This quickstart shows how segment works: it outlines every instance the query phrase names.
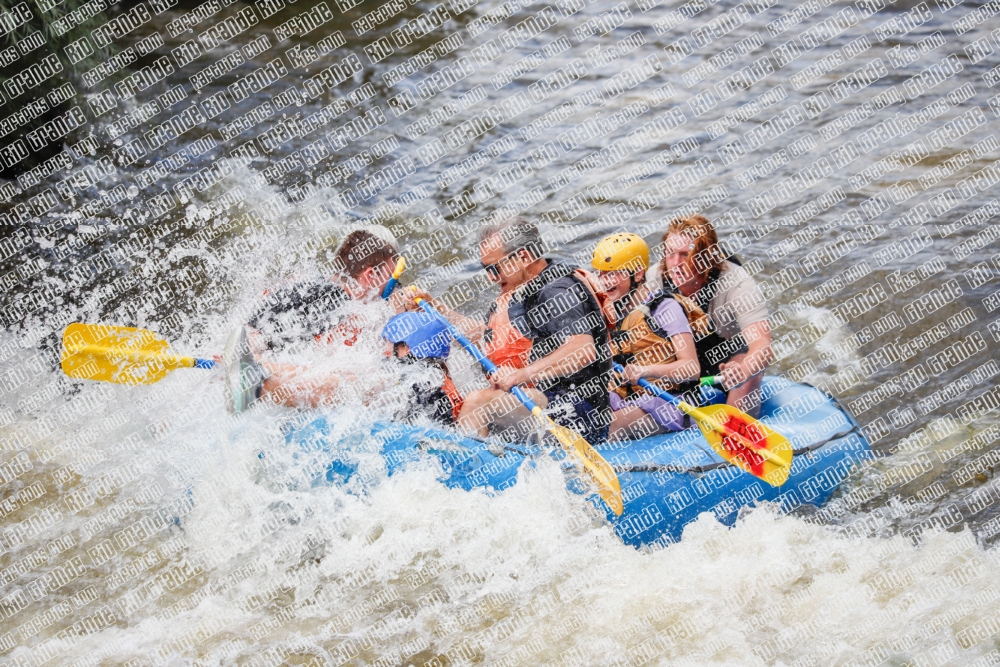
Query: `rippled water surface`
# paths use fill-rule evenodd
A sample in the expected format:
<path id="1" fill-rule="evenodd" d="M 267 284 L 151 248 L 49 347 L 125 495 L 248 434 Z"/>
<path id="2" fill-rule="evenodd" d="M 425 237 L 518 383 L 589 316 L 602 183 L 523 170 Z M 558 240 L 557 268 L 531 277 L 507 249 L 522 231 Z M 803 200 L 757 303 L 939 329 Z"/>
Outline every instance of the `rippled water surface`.
<path id="1" fill-rule="evenodd" d="M 1000 20 L 975 4 L 874 4 L 719 3 L 449 3 L 449 21 L 399 48 L 391 32 L 436 6 L 421 0 L 361 37 L 350 24 L 379 6 L 369 0 L 346 12 L 298 0 L 93 120 L 72 142 L 94 135 L 99 148 L 70 169 L 100 176 L 61 187 L 61 172 L 4 203 L 6 213 L 48 188 L 61 196 L 45 215 L 0 230 L 4 245 L 5 332 L 0 340 L 0 513 L 0 656 L 10 665 L 283 664 L 573 664 L 991 665 L 1000 662 L 996 638 L 1000 583 L 993 543 L 1000 531 L 992 454 L 998 427 L 995 411 L 964 421 L 958 407 L 996 385 L 998 248 L 992 234 L 998 101 L 990 72 L 998 63 Z M 151 328 L 185 354 L 214 355 L 264 291 L 282 282 L 329 273 L 330 249 L 360 217 L 392 228 L 410 261 L 406 277 L 469 314 L 481 315 L 495 295 L 479 268 L 475 230 L 491 219 L 518 212 L 538 221 L 556 256 L 586 264 L 598 238 L 625 227 L 657 245 L 669 218 L 699 211 L 709 216 L 768 292 L 779 356 L 771 371 L 824 386 L 852 409 L 884 459 L 847 480 L 827 508 L 784 515 L 769 507 L 746 511 L 732 530 L 705 514 L 668 548 L 638 551 L 621 543 L 598 511 L 567 489 L 557 462 L 540 459 L 512 488 L 497 494 L 449 490 L 436 481 L 441 467 L 429 460 L 389 479 L 367 427 L 393 411 L 364 409 L 360 392 L 326 411 L 334 432 L 314 450 L 288 447 L 284 433 L 317 413 L 273 408 L 238 419 L 225 412 L 222 378 L 210 372 L 179 370 L 155 385 L 134 387 L 70 381 L 58 369 L 59 336 L 70 321 L 101 322 Z M 381 341 L 373 333 L 353 347 L 306 351 L 299 359 L 318 372 L 354 372 L 362 384 L 405 382 L 407 372 L 383 367 Z M 194 100 L 216 100 L 235 83 L 246 96 L 172 137 L 127 166 L 119 152 Z M 142 67 L 251 5 L 236 3 L 174 38 L 167 26 L 194 6 L 168 9 L 121 41 L 122 49 L 157 31 L 166 41 Z M 974 354 L 945 356 L 918 387 L 889 381 L 961 340 Z M 357 466 L 366 488 L 313 483 L 339 455 Z M 274 30 L 305 11 L 333 13 L 320 29 L 279 42 Z M 353 56 L 364 68 L 315 97 L 316 76 Z M 189 77 L 238 53 L 246 61 L 195 92 Z M 907 309 L 934 288 L 955 299 L 914 322 Z M 278 58 L 284 71 L 263 90 L 237 83 Z M 439 57 L 390 87 L 383 76 L 428 51 Z M 954 73 L 913 97 L 911 78 L 933 66 Z M 178 88 L 187 94 L 150 122 L 128 130 L 145 105 L 170 103 Z M 531 16 L 557 18 L 555 26 L 527 37 L 515 27 Z M 874 309 L 851 308 L 848 299 L 875 288 L 886 298 Z M 460 387 L 479 381 L 468 357 L 454 353 Z M 364 49 L 384 38 L 394 51 L 374 65 Z M 961 35 L 951 23 L 976 10 L 987 18 Z M 365 312 L 375 332 L 391 311 L 378 304 Z M 884 75 L 855 92 L 863 66 Z M 302 137 L 282 133 L 282 127 L 311 127 Z M 495 127 L 475 125 L 494 107 Z M 793 37 L 801 52 L 786 63 Z"/>

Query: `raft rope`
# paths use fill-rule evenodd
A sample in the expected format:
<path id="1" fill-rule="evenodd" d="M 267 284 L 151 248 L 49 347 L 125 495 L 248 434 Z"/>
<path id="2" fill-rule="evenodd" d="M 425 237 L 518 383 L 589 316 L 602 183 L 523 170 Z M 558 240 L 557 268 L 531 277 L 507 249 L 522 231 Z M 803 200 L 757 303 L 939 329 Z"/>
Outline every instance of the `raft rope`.
<path id="1" fill-rule="evenodd" d="M 659 473 L 657 472 L 696 474 L 705 473 L 713 470 L 735 466 L 727 460 L 702 466 L 695 466 L 685 467 L 672 464 L 660 464 L 612 465 L 612 469 L 617 473 Z M 473 436 L 463 436 L 469 439 L 491 446 L 491 451 L 495 456 L 503 457 L 508 450 L 527 458 L 534 453 L 509 444 Z M 798 456 L 812 452 L 834 441 L 860 432 L 860 425 L 855 422 L 851 429 L 838 432 L 826 439 L 808 446 L 793 450 L 793 456 Z M 501 451 L 493 451 L 493 449 L 501 449 Z"/>
<path id="2" fill-rule="evenodd" d="M 701 466 L 684 467 L 672 464 L 620 465 L 611 465 L 615 473 L 656 473 L 661 472 L 672 473 L 699 474 L 709 472 L 713 470 L 734 466 L 731 462 L 724 461 Z M 500 442 L 492 438 L 485 439 L 469 435 L 463 437 L 487 445 L 494 456 L 503 457 L 509 450 L 526 458 L 537 452 L 527 451 L 507 443 Z M 848 436 L 854 433 L 860 433 L 861 425 L 850 415 L 848 420 L 853 425 L 850 429 L 836 433 L 823 441 L 798 449 L 793 449 L 793 456 L 798 456 L 812 452 L 834 441 Z M 822 392 L 843 412 L 849 415 L 837 399 L 826 391 Z M 813 388 L 819 389 L 808 383 L 801 383 Z"/>
<path id="3" fill-rule="evenodd" d="M 724 461 L 702 466 L 683 467 L 672 464 L 655 464 L 624 466 L 612 466 L 615 472 L 646 473 L 668 472 L 673 473 L 703 473 L 722 468 L 734 466 L 729 462 Z M 854 425 L 851 429 L 839 432 L 822 441 L 802 448 L 793 450 L 793 456 L 799 456 L 816 450 L 835 440 L 843 438 L 860 431 L 860 425 Z"/>

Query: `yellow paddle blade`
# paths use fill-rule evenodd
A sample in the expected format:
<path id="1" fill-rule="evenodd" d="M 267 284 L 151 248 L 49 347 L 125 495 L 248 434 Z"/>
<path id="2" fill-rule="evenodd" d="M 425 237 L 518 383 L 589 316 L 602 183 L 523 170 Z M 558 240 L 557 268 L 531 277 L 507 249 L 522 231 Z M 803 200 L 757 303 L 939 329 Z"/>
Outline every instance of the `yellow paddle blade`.
<path id="1" fill-rule="evenodd" d="M 783 436 L 747 414 L 727 404 L 711 405 L 700 408 L 685 405 L 688 409 L 681 408 L 693 417 L 707 440 L 716 452 L 726 460 L 775 487 L 781 486 L 788 478 L 793 455 L 791 443 Z"/>
<path id="2" fill-rule="evenodd" d="M 397 262 L 394 270 L 391 277 L 398 280 L 406 268 L 406 262 L 404 257 L 400 256 Z"/>
<path id="3" fill-rule="evenodd" d="M 176 368 L 193 366 L 194 360 L 189 357 L 181 357 L 168 352 L 168 343 L 160 339 L 151 331 L 135 328 L 96 324 L 73 323 L 68 326 L 64 332 L 60 366 L 69 377 L 125 384 L 151 384 L 160 380 Z"/>
<path id="4" fill-rule="evenodd" d="M 623 511 L 623 500 L 619 481 L 617 475 L 607 462 L 582 436 L 570 429 L 558 424 L 538 410 L 536 414 L 546 422 L 546 427 L 569 452 L 574 453 L 583 465 L 584 469 L 597 484 L 599 494 L 605 501 L 616 515 L 621 515 Z"/>

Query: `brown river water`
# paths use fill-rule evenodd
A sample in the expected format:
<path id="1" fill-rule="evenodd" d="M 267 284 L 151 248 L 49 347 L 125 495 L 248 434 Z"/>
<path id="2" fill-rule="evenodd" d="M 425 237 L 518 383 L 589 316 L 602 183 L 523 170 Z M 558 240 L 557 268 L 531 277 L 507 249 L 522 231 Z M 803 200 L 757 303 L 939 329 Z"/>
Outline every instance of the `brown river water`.
<path id="1" fill-rule="evenodd" d="M 0 360 L 0 665 L 362 665 L 555 664 L 991 665 L 1000 663 L 1000 558 L 992 546 L 1000 532 L 1000 491 L 994 483 L 1000 303 L 997 212 L 1000 19 L 993 4 L 896 2 L 622 2 L 479 0 L 359 3 L 266 2 L 174 6 L 119 39 L 120 51 L 158 34 L 164 43 L 131 67 L 132 75 L 87 88 L 86 125 L 70 138 L 72 165 L 16 192 L 4 185 L 7 222 L 44 190 L 58 195 L 45 213 L 0 230 L 5 301 Z M 491 220 L 518 212 L 538 222 L 556 257 L 586 264 L 598 238 L 621 229 L 638 232 L 654 247 L 671 217 L 697 211 L 709 216 L 769 296 L 778 359 L 769 372 L 823 386 L 853 411 L 882 459 L 846 481 L 822 511 L 747 510 L 732 529 L 704 514 L 675 545 L 640 552 L 621 543 L 599 513 L 567 488 L 558 464 L 542 459 L 510 489 L 496 494 L 445 489 L 432 461 L 392 477 L 357 427 L 387 418 L 351 395 L 327 413 L 334 430 L 322 448 L 292 451 L 283 434 L 302 414 L 276 407 L 238 419 L 227 414 L 219 374 L 181 369 L 155 385 L 137 387 L 70 381 L 58 370 L 59 336 L 69 322 L 101 322 L 153 329 L 182 353 L 212 356 L 267 288 L 328 270 L 330 251 L 351 225 L 377 221 L 394 231 L 410 264 L 403 282 L 416 282 L 469 315 L 482 315 L 495 293 L 479 267 L 475 232 Z M 302 353 L 316 370 L 356 373 L 359 383 L 401 382 L 374 335 L 349 349 Z M 371 489 L 311 483 L 335 455 L 351 456 Z M 455 352 L 460 387 L 480 382 L 469 358 Z M 377 327 L 388 307 L 375 306 L 364 314 Z"/>

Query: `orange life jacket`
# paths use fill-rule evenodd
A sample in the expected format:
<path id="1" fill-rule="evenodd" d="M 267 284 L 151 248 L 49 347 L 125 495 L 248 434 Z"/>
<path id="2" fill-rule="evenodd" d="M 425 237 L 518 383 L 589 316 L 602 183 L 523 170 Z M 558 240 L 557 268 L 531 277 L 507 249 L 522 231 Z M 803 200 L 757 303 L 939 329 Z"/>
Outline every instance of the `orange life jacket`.
<path id="1" fill-rule="evenodd" d="M 456 386 L 449 375 L 445 372 L 445 378 L 441 388 L 451 403 L 452 407 L 452 419 L 457 422 L 464 400 L 458 391 Z"/>
<path id="2" fill-rule="evenodd" d="M 357 317 L 354 315 L 350 315 L 343 321 L 324 333 L 315 335 L 314 338 L 318 343 L 329 344 L 339 342 L 347 346 L 353 346 L 357 341 L 362 330 L 356 325 Z"/>
<path id="3" fill-rule="evenodd" d="M 677 360 L 674 346 L 669 336 L 656 321 L 653 314 L 664 300 L 672 298 L 681 306 L 695 337 L 706 335 L 710 329 L 710 320 L 694 300 L 682 295 L 663 292 L 626 314 L 612 331 L 612 352 L 616 361 L 622 365 L 633 364 L 643 365 L 668 364 Z M 626 400 L 636 394 L 650 393 L 637 385 L 617 385 L 613 378 L 610 388 Z M 690 383 L 677 384 L 665 378 L 655 378 L 648 381 L 662 389 L 672 392 L 688 387 Z"/>
<path id="4" fill-rule="evenodd" d="M 511 321 L 509 315 L 509 303 L 516 290 L 510 292 L 502 293 L 490 308 L 484 338 L 486 345 L 486 355 L 496 366 L 506 366 L 517 369 L 527 366 L 532 345 L 532 341 L 524 336 Z M 609 331 L 617 324 L 613 309 L 606 297 L 601 291 L 594 276 L 581 268 L 575 268 L 571 275 L 584 286 L 601 312 Z"/>
<path id="5" fill-rule="evenodd" d="M 486 344 L 486 356 L 497 366 L 504 366 L 516 369 L 524 368 L 528 362 L 532 341 L 524 336 L 513 324 L 509 317 L 509 303 L 514 291 L 502 293 L 491 307 L 484 336 Z"/>

